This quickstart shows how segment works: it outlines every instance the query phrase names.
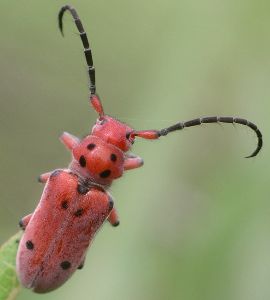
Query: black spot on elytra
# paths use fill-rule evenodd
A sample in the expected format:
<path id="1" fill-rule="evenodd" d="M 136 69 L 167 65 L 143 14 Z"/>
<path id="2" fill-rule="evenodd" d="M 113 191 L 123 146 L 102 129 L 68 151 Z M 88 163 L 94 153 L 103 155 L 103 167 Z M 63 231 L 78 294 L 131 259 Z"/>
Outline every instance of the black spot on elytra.
<path id="1" fill-rule="evenodd" d="M 78 266 L 77 270 L 78 268 L 79 270 L 83 268 L 84 266 L 84 264 L 82 263 Z"/>
<path id="2" fill-rule="evenodd" d="M 78 217 L 82 216 L 83 212 L 83 208 L 81 208 L 77 210 L 74 214 L 77 218 Z"/>
<path id="3" fill-rule="evenodd" d="M 68 202 L 69 201 L 66 200 L 62 201 L 61 206 L 63 209 L 67 209 L 68 207 Z"/>
<path id="4" fill-rule="evenodd" d="M 87 149 L 89 150 L 93 150 L 96 146 L 95 144 L 91 143 L 87 145 Z"/>
<path id="5" fill-rule="evenodd" d="M 111 161 L 116 162 L 117 158 L 117 157 L 113 152 L 110 157 Z"/>
<path id="6" fill-rule="evenodd" d="M 32 241 L 28 240 L 26 243 L 26 248 L 29 250 L 33 250 L 34 249 L 34 245 Z"/>
<path id="7" fill-rule="evenodd" d="M 85 167 L 86 165 L 86 160 L 84 156 L 82 156 L 84 155 L 80 156 L 79 161 L 79 163 L 81 167 Z"/>
<path id="8" fill-rule="evenodd" d="M 81 194 L 86 194 L 89 190 L 89 188 L 84 185 L 78 184 L 77 189 L 78 193 Z"/>
<path id="9" fill-rule="evenodd" d="M 101 178 L 106 178 L 110 176 L 111 172 L 112 171 L 108 169 L 106 170 L 105 170 L 99 174 Z"/>
<path id="10" fill-rule="evenodd" d="M 68 261 L 63 261 L 63 263 L 62 261 L 60 265 L 63 270 L 66 270 L 70 268 L 71 267 L 71 263 Z"/>

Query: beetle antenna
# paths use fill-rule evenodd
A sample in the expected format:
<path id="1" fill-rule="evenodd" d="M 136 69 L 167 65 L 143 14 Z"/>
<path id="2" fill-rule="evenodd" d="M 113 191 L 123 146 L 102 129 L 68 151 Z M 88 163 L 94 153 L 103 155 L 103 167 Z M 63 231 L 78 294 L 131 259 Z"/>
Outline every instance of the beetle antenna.
<path id="1" fill-rule="evenodd" d="M 90 88 L 90 95 L 94 95 L 96 94 L 95 75 L 95 69 L 93 65 L 93 61 L 92 54 L 87 35 L 84 29 L 81 21 L 75 9 L 69 5 L 64 5 L 60 10 L 58 16 L 58 24 L 62 35 L 64 36 L 63 29 L 63 17 L 64 13 L 68 10 L 71 14 L 73 18 L 80 35 L 81 39 L 84 49 L 85 58 L 87 63 L 90 83 L 89 90 Z"/>
<path id="2" fill-rule="evenodd" d="M 247 158 L 253 157 L 257 155 L 261 149 L 263 144 L 262 135 L 260 131 L 257 126 L 253 123 L 245 119 L 236 117 L 224 117 L 213 116 L 209 117 L 205 117 L 193 119 L 185 122 L 180 122 L 173 125 L 169 127 L 159 130 L 153 130 L 137 131 L 131 132 L 130 136 L 133 138 L 136 136 L 141 137 L 147 139 L 156 139 L 161 136 L 165 136 L 170 133 L 177 130 L 181 130 L 187 127 L 191 127 L 200 125 L 206 123 L 223 123 L 240 124 L 246 126 L 250 128 L 256 133 L 258 140 L 257 148 L 255 150 L 252 154 L 246 157 Z"/>

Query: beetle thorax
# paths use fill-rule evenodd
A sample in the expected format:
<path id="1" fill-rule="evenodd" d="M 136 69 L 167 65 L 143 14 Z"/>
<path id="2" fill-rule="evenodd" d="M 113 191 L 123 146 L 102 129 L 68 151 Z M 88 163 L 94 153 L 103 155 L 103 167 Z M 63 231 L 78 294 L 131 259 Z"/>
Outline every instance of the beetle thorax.
<path id="1" fill-rule="evenodd" d="M 77 174 L 82 181 L 87 182 L 91 185 L 96 185 L 109 186 L 113 180 L 118 178 L 122 176 L 124 168 L 124 152 L 117 147 L 111 144 L 107 143 L 102 139 L 96 136 L 90 135 L 82 140 L 72 149 L 73 159 L 69 167 L 70 167 L 71 171 Z"/>

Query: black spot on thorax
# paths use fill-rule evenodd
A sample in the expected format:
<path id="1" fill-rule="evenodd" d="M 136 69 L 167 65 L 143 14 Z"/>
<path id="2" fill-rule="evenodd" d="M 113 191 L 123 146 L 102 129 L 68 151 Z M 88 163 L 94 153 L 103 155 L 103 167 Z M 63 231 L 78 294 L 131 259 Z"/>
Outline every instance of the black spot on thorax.
<path id="1" fill-rule="evenodd" d="M 112 171 L 108 169 L 106 170 L 105 170 L 99 174 L 101 178 L 106 178 L 110 176 L 111 172 Z"/>
<path id="2" fill-rule="evenodd" d="M 117 157 L 113 152 L 110 157 L 111 161 L 116 162 L 117 161 Z"/>
<path id="3" fill-rule="evenodd" d="M 79 163 L 81 167 L 85 167 L 86 165 L 86 160 L 84 156 L 82 154 L 79 159 Z"/>
<path id="4" fill-rule="evenodd" d="M 89 150 L 93 150 L 96 146 L 95 144 L 91 143 L 87 145 L 87 149 Z"/>

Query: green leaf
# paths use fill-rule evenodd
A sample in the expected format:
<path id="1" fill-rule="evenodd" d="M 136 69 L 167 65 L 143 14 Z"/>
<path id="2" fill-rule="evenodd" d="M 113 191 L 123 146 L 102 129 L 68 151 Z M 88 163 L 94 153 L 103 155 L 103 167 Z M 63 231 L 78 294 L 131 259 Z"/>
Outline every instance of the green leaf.
<path id="1" fill-rule="evenodd" d="M 15 263 L 17 250 L 20 238 L 23 233 L 19 232 L 12 237 L 5 243 L 1 246 L 0 251 L 0 300 L 10 300 L 15 299 L 20 287 L 17 277 Z"/>

